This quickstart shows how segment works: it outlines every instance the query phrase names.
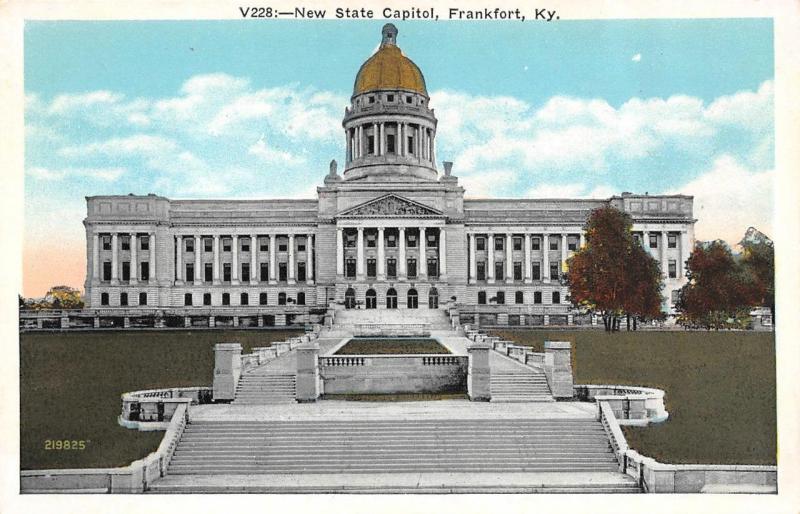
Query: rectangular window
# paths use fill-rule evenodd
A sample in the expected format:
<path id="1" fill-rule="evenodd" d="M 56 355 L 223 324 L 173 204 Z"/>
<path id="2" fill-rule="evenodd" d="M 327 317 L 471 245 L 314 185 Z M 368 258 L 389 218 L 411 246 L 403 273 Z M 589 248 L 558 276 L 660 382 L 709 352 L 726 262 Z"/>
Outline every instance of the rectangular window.
<path id="1" fill-rule="evenodd" d="M 120 293 L 120 305 L 123 306 L 127 306 L 128 304 L 128 293 L 124 292 Z"/>
<path id="2" fill-rule="evenodd" d="M 278 305 L 286 305 L 286 293 L 282 292 L 278 294 Z"/>
<path id="3" fill-rule="evenodd" d="M 279 281 L 286 282 L 288 279 L 288 267 L 287 263 L 283 262 L 279 264 Z"/>
<path id="4" fill-rule="evenodd" d="M 677 264 L 675 260 L 669 260 L 668 263 L 668 274 L 669 278 L 676 278 L 677 276 Z"/>
<path id="5" fill-rule="evenodd" d="M 534 304 L 541 304 L 542 302 L 542 295 L 541 291 L 535 291 L 534 294 Z"/>
<path id="6" fill-rule="evenodd" d="M 348 233 L 349 234 L 345 234 L 345 247 L 350 248 L 355 248 L 356 246 L 356 242 L 357 236 L 356 234 Z"/>
<path id="7" fill-rule="evenodd" d="M 568 239 L 568 250 L 571 251 L 576 251 L 578 246 L 578 238 L 574 237 L 575 236 L 570 236 Z"/>
<path id="8" fill-rule="evenodd" d="M 368 259 L 367 260 L 367 264 L 366 268 L 367 276 L 371 278 L 377 277 L 376 276 L 376 259 L 372 258 Z"/>
<path id="9" fill-rule="evenodd" d="M 222 305 L 225 306 L 229 306 L 230 304 L 230 294 L 228 293 L 223 293 L 222 296 Z"/>
<path id="10" fill-rule="evenodd" d="M 288 239 L 283 239 L 283 238 L 279 240 L 278 245 L 278 251 L 281 252 L 287 252 L 288 250 Z"/>
<path id="11" fill-rule="evenodd" d="M 535 236 L 531 238 L 531 244 L 532 250 L 540 251 L 541 247 L 541 239 L 539 236 Z"/>
<path id="12" fill-rule="evenodd" d="M 417 276 L 417 260 L 412 258 L 407 260 L 407 274 L 408 278 L 416 278 Z"/>
<path id="13" fill-rule="evenodd" d="M 269 238 L 265 237 L 263 237 L 258 239 L 259 241 L 259 247 L 260 251 L 265 252 L 269 251 Z"/>
<path id="14" fill-rule="evenodd" d="M 122 262 L 122 280 L 125 281 L 129 281 L 130 279 L 130 267 L 131 263 L 127 261 L 123 261 L 125 262 Z"/>
<path id="15" fill-rule="evenodd" d="M 476 263 L 477 280 L 486 280 L 486 262 L 482 261 Z"/>
<path id="16" fill-rule="evenodd" d="M 307 239 L 309 238 L 297 238 L 297 251 L 300 252 L 305 252 L 307 247 Z"/>
<path id="17" fill-rule="evenodd" d="M 518 304 L 523 304 L 524 302 L 524 296 L 523 291 L 516 291 L 515 294 L 515 303 Z"/>
<path id="18" fill-rule="evenodd" d="M 678 302 L 680 294 L 680 290 L 672 290 L 671 293 L 671 303 L 674 304 Z"/>
<path id="19" fill-rule="evenodd" d="M 101 237 L 102 241 L 102 249 L 105 250 L 111 250 L 111 244 L 112 240 L 111 236 L 105 235 Z"/>
<path id="20" fill-rule="evenodd" d="M 558 291 L 553 291 L 552 294 L 552 303 L 555 304 L 560 304 L 560 292 Z"/>
<path id="21" fill-rule="evenodd" d="M 557 280 L 559 277 L 559 270 L 560 266 L 558 262 L 554 262 L 550 263 L 550 279 Z"/>
<path id="22" fill-rule="evenodd" d="M 417 235 L 415 234 L 408 234 L 407 237 L 407 246 L 410 248 L 416 248 L 417 246 Z"/>
<path id="23" fill-rule="evenodd" d="M 541 263 L 539 262 L 533 262 L 532 265 L 532 280 L 541 280 Z"/>
<path id="24" fill-rule="evenodd" d="M 260 263 L 260 281 L 264 282 L 269 280 L 269 264 L 267 263 Z"/>
<path id="25" fill-rule="evenodd" d="M 389 248 L 395 248 L 397 245 L 397 237 L 393 234 L 388 234 L 386 237 L 386 246 Z"/>
<path id="26" fill-rule="evenodd" d="M 366 234 L 366 247 L 369 248 L 374 248 L 376 247 L 377 235 L 373 233 L 370 233 Z"/>
<path id="27" fill-rule="evenodd" d="M 407 149 L 406 153 L 409 155 L 415 155 L 414 140 L 413 136 L 408 136 L 407 139 Z"/>
<path id="28" fill-rule="evenodd" d="M 432 278 L 436 278 L 439 276 L 438 269 L 438 259 L 434 258 L 427 259 L 427 272 L 428 276 Z"/>
<path id="29" fill-rule="evenodd" d="M 486 238 L 482 237 L 476 237 L 476 250 L 478 251 L 482 251 L 486 249 Z"/>
<path id="30" fill-rule="evenodd" d="M 677 246 L 677 235 L 673 234 L 669 234 L 668 237 L 668 248 L 676 248 Z"/>
<path id="31" fill-rule="evenodd" d="M 250 280 L 250 264 L 248 263 L 242 263 L 241 266 L 241 278 L 242 282 L 249 282 Z"/>
<path id="32" fill-rule="evenodd" d="M 658 248 L 658 238 L 657 234 L 650 234 L 649 237 L 649 247 L 652 248 Z"/>
<path id="33" fill-rule="evenodd" d="M 391 134 L 387 134 L 386 138 L 386 149 L 387 153 L 392 154 L 396 153 L 395 152 L 395 135 Z"/>
<path id="34" fill-rule="evenodd" d="M 213 252 L 213 238 L 204 238 L 203 241 L 204 247 L 204 251 L 208 253 Z"/>
<path id="35" fill-rule="evenodd" d="M 232 247 L 232 239 L 230 238 L 223 238 L 222 241 L 223 252 L 230 252 Z"/>
<path id="36" fill-rule="evenodd" d="M 148 281 L 150 280 L 149 271 L 149 262 L 141 262 L 140 265 L 140 279 L 143 281 Z"/>
<path id="37" fill-rule="evenodd" d="M 143 250 L 149 250 L 149 243 L 150 239 L 149 236 L 143 236 L 139 238 L 140 244 L 140 249 Z"/>
<path id="38" fill-rule="evenodd" d="M 103 293 L 101 293 L 101 305 L 106 306 L 110 305 L 109 304 L 109 294 L 105 292 Z"/>
<path id="39" fill-rule="evenodd" d="M 375 141 L 375 140 L 374 136 L 370 135 L 367 138 L 367 148 L 368 146 L 367 153 L 370 154 L 376 154 Z"/>
<path id="40" fill-rule="evenodd" d="M 142 306 L 146 306 L 147 304 L 147 293 L 145 292 L 140 292 L 139 295 L 139 305 Z"/>
<path id="41" fill-rule="evenodd" d="M 391 258 L 393 259 L 387 259 L 387 277 L 390 278 L 396 278 L 397 274 L 397 263 L 396 259 Z"/>
<path id="42" fill-rule="evenodd" d="M 505 303 L 505 296 L 504 291 L 498 291 L 496 294 L 496 303 L 499 305 L 504 305 Z"/>
<path id="43" fill-rule="evenodd" d="M 505 238 L 503 237 L 495 237 L 494 242 L 494 250 L 499 251 L 500 251 L 504 250 L 504 246 Z"/>
<path id="44" fill-rule="evenodd" d="M 193 282 L 194 280 L 194 264 L 192 263 L 187 263 L 185 268 L 185 281 L 188 282 Z"/>
<path id="45" fill-rule="evenodd" d="M 110 261 L 107 261 L 103 262 L 103 281 L 109 281 L 111 280 L 112 272 L 112 264 Z"/>
<path id="46" fill-rule="evenodd" d="M 304 262 L 298 262 L 297 265 L 297 280 L 301 282 L 305 282 L 306 280 L 306 263 Z"/>
<path id="47" fill-rule="evenodd" d="M 194 238 L 186 238 L 182 241 L 184 241 L 184 247 L 186 252 L 194 252 Z"/>
<path id="48" fill-rule="evenodd" d="M 496 262 L 495 263 L 495 278 L 499 280 L 504 278 L 504 262 L 502 261 L 498 261 Z"/>
<path id="49" fill-rule="evenodd" d="M 210 284 L 213 280 L 213 264 L 211 263 L 206 263 L 204 269 L 204 281 Z"/>
<path id="50" fill-rule="evenodd" d="M 513 237 L 513 250 L 517 251 L 521 251 L 522 249 L 523 243 L 523 239 L 520 237 Z"/>
<path id="51" fill-rule="evenodd" d="M 394 102 L 394 95 L 392 94 L 387 94 L 386 98 L 387 100 L 387 102 Z"/>
<path id="52" fill-rule="evenodd" d="M 438 248 L 438 237 L 434 234 L 428 234 L 427 236 L 426 234 L 427 242 L 427 248 Z"/>
<path id="53" fill-rule="evenodd" d="M 184 305 L 187 306 L 192 306 L 193 302 L 192 294 L 190 293 L 185 293 L 184 298 Z"/>
<path id="54" fill-rule="evenodd" d="M 263 292 L 259 294 L 259 305 L 267 305 L 267 293 Z"/>
<path id="55" fill-rule="evenodd" d="M 549 237 L 549 249 L 552 250 L 558 250 L 559 248 L 559 244 L 560 238 L 553 237 Z"/>
<path id="56" fill-rule="evenodd" d="M 121 237 L 121 249 L 124 250 L 130 250 L 130 236 L 125 235 Z"/>
<path id="57" fill-rule="evenodd" d="M 345 265 L 346 263 L 345 270 L 345 276 L 348 278 L 356 278 L 356 259 L 347 259 Z"/>
<path id="58" fill-rule="evenodd" d="M 305 293 L 303 292 L 298 292 L 296 298 L 296 304 L 299 305 L 305 305 Z"/>
<path id="59" fill-rule="evenodd" d="M 480 305 L 485 305 L 486 303 L 486 292 L 484 291 L 479 291 L 478 294 L 477 303 Z"/>
<path id="60" fill-rule="evenodd" d="M 245 306 L 249 305 L 249 297 L 248 293 L 241 293 L 240 296 L 240 305 Z"/>
<path id="61" fill-rule="evenodd" d="M 250 251 L 251 241 L 250 243 L 250 238 L 242 238 L 241 240 L 240 238 L 241 251 L 244 252 L 248 252 Z"/>
<path id="62" fill-rule="evenodd" d="M 226 282 L 230 282 L 231 280 L 231 264 L 229 263 L 224 263 L 223 266 L 223 281 Z"/>
<path id="63" fill-rule="evenodd" d="M 516 281 L 522 280 L 522 262 L 514 262 L 513 266 L 513 276 L 514 280 L 518 280 Z"/>
<path id="64" fill-rule="evenodd" d="M 639 234 L 633 234 L 633 238 L 635 243 L 637 244 L 641 244 L 641 238 Z"/>
<path id="65" fill-rule="evenodd" d="M 210 306 L 212 303 L 211 298 L 211 294 L 209 293 L 204 293 L 203 296 L 203 305 L 206 306 Z"/>

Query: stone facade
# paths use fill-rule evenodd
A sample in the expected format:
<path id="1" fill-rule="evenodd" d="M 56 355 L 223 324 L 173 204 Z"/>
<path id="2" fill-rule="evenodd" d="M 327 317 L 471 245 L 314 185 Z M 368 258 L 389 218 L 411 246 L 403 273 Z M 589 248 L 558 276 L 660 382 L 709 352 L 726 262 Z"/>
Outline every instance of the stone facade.
<path id="1" fill-rule="evenodd" d="M 659 196 L 624 193 L 608 199 L 464 199 L 465 191 L 452 174 L 452 163 L 445 163 L 444 174 L 437 171 L 435 141 L 437 121 L 420 72 L 396 47 L 396 28 L 386 25 L 380 50 L 360 69 L 350 106 L 344 114 L 345 166 L 340 176 L 335 160 L 313 200 L 173 200 L 157 196 L 95 196 L 87 198 L 87 258 L 86 301 L 88 309 L 120 309 L 129 314 L 155 310 L 180 316 L 259 316 L 259 323 L 308 319 L 309 312 L 329 306 L 330 302 L 381 309 L 438 308 L 451 301 L 476 323 L 555 324 L 582 322 L 569 307 L 568 292 L 560 281 L 566 259 L 584 243 L 583 226 L 591 209 L 610 204 L 632 215 L 635 234 L 661 264 L 665 280 L 665 310 L 670 308 L 673 292 L 683 286 L 685 262 L 694 243 L 692 197 L 679 195 Z"/>

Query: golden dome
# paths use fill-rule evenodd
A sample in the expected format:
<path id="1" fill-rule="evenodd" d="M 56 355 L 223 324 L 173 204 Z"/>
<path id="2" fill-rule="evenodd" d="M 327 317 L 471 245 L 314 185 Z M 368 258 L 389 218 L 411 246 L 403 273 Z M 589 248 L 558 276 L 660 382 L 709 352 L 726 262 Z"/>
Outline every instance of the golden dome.
<path id="1" fill-rule="evenodd" d="M 395 43 L 398 30 L 391 24 L 386 24 L 382 31 L 383 38 L 380 49 L 368 59 L 361 67 L 356 77 L 354 88 L 354 96 L 368 91 L 386 89 L 403 89 L 417 92 L 427 96 L 427 92 L 424 78 L 420 70 L 411 60 L 404 56 Z"/>

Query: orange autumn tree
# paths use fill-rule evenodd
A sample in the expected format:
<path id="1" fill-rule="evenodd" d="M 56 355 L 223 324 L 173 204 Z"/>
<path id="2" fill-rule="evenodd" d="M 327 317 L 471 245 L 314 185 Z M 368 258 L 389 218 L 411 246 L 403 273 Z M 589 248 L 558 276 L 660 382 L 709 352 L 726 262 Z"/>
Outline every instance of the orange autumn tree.
<path id="1" fill-rule="evenodd" d="M 631 317 L 634 321 L 634 329 L 637 320 L 659 318 L 663 316 L 661 309 L 662 298 L 660 290 L 663 286 L 658 263 L 634 238 L 631 232 L 632 221 L 629 215 L 613 207 L 608 206 L 592 210 L 585 227 L 586 245 L 575 253 L 567 262 L 568 270 L 564 280 L 570 289 L 571 302 L 578 308 L 602 315 L 606 331 L 619 331 L 620 317 L 627 316 L 629 328 Z"/>

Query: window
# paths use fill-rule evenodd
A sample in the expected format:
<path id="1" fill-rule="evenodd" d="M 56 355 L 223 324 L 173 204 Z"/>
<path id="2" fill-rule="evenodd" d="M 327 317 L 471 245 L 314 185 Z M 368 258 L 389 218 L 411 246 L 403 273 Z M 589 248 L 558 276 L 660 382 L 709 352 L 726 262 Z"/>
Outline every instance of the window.
<path id="1" fill-rule="evenodd" d="M 139 295 L 139 305 L 142 306 L 146 306 L 147 304 L 147 293 L 145 292 L 140 292 Z"/>
<path id="2" fill-rule="evenodd" d="M 140 263 L 140 279 L 143 281 L 148 281 L 150 280 L 149 273 L 149 262 L 144 262 Z"/>
<path id="3" fill-rule="evenodd" d="M 649 237 L 649 247 L 652 248 L 658 248 L 658 238 L 657 234 L 650 234 Z"/>
<path id="4" fill-rule="evenodd" d="M 228 293 L 222 293 L 222 305 L 225 306 L 229 306 L 230 304 L 230 294 Z"/>
<path id="5" fill-rule="evenodd" d="M 500 251 L 504 250 L 504 246 L 505 238 L 503 237 L 495 237 L 494 240 L 494 248 L 496 251 Z"/>
<path id="6" fill-rule="evenodd" d="M 112 270 L 112 264 L 110 261 L 107 261 L 103 262 L 103 281 L 109 281 L 111 280 Z"/>
<path id="7" fill-rule="evenodd" d="M 668 277 L 671 278 L 676 278 L 677 276 L 677 264 L 675 260 L 669 260 L 668 263 Z"/>
<path id="8" fill-rule="evenodd" d="M 194 264 L 192 263 L 187 263 L 185 266 L 185 281 L 188 282 L 193 282 L 194 280 Z"/>
<path id="9" fill-rule="evenodd" d="M 639 234 L 633 234 L 633 238 L 635 243 L 637 244 L 641 244 L 641 238 Z"/>
<path id="10" fill-rule="evenodd" d="M 388 248 L 395 248 L 397 245 L 397 237 L 393 234 L 388 234 L 386 237 L 386 244 Z"/>
<path id="11" fill-rule="evenodd" d="M 480 291 L 478 292 L 477 303 L 480 305 L 485 305 L 486 303 L 486 292 L 484 291 Z"/>
<path id="12" fill-rule="evenodd" d="M 671 302 L 674 304 L 678 302 L 680 294 L 680 290 L 672 290 L 671 293 Z"/>
<path id="13" fill-rule="evenodd" d="M 559 277 L 559 269 L 560 267 L 559 262 L 553 262 L 551 263 L 550 264 L 550 278 L 556 281 Z"/>
<path id="14" fill-rule="evenodd" d="M 367 153 L 370 154 L 376 154 L 375 141 L 375 140 L 374 136 L 370 135 L 367 138 Z"/>
<path id="15" fill-rule="evenodd" d="M 356 241 L 357 235 L 353 233 L 348 233 L 346 234 L 345 235 L 345 247 L 351 248 L 355 248 L 356 246 Z"/>
<path id="16" fill-rule="evenodd" d="M 369 248 L 374 248 L 376 247 L 377 235 L 373 233 L 370 233 L 366 234 L 366 247 Z"/>
<path id="17" fill-rule="evenodd" d="M 412 97 L 407 95 L 405 98 L 405 100 L 407 104 L 411 104 L 413 101 Z"/>
<path id="18" fill-rule="evenodd" d="M 122 280 L 127 281 L 131 280 L 130 279 L 130 264 L 132 264 L 128 261 L 123 261 L 122 264 Z"/>
<path id="19" fill-rule="evenodd" d="M 278 305 L 286 305 L 286 293 L 284 292 L 280 292 L 278 295 Z"/>
<path id="20" fill-rule="evenodd" d="M 523 291 L 516 291 L 515 294 L 515 303 L 518 304 L 523 304 L 524 302 L 524 296 Z"/>
<path id="21" fill-rule="evenodd" d="M 250 251 L 251 243 L 250 238 L 243 238 L 239 241 L 241 241 L 241 251 L 245 252 L 249 252 Z"/>
<path id="22" fill-rule="evenodd" d="M 428 234 L 427 236 L 426 234 L 427 242 L 427 248 L 438 248 L 438 238 L 436 234 Z"/>
<path id="23" fill-rule="evenodd" d="M 397 274 L 397 263 L 396 259 L 391 258 L 393 259 L 387 259 L 387 277 L 390 278 L 396 278 Z"/>
<path id="24" fill-rule="evenodd" d="M 186 252 L 194 252 L 194 239 L 192 238 L 186 238 L 182 241 L 184 241 L 184 247 Z M 141 241 L 144 243 L 144 240 Z"/>
<path id="25" fill-rule="evenodd" d="M 367 276 L 371 278 L 377 277 L 376 276 L 376 259 L 372 258 L 368 259 L 367 260 L 367 264 L 366 268 Z"/>
<path id="26" fill-rule="evenodd" d="M 267 263 L 260 263 L 260 281 L 264 282 L 269 280 L 269 264 Z"/>
<path id="27" fill-rule="evenodd" d="M 498 261 L 496 262 L 495 263 L 495 278 L 499 280 L 504 278 L 504 262 L 502 261 Z"/>
<path id="28" fill-rule="evenodd" d="M 185 293 L 184 298 L 184 305 L 187 306 L 191 306 L 193 305 L 193 301 L 192 294 L 190 293 Z"/>
<path id="29" fill-rule="evenodd" d="M 240 296 L 240 305 L 245 306 L 249 305 L 249 297 L 248 293 L 241 293 Z"/>
<path id="30" fill-rule="evenodd" d="M 395 152 L 395 135 L 391 134 L 387 134 L 386 149 L 387 153 L 394 154 Z"/>
<path id="31" fill-rule="evenodd" d="M 417 235 L 415 234 L 408 234 L 407 237 L 407 246 L 410 248 L 416 248 L 417 246 Z"/>
<path id="32" fill-rule="evenodd" d="M 407 297 L 407 308 L 414 309 L 418 308 L 418 295 L 417 290 L 413 288 L 408 290 Z"/>
<path id="33" fill-rule="evenodd" d="M 268 297 L 266 292 L 261 292 L 259 295 L 259 305 L 267 305 L 268 301 Z"/>
<path id="34" fill-rule="evenodd" d="M 539 262 L 533 262 L 532 265 L 532 279 L 535 280 L 541 280 L 541 263 Z"/>
<path id="35" fill-rule="evenodd" d="M 105 235 L 103 236 L 102 237 L 102 249 L 105 250 L 111 250 L 111 244 L 112 240 L 111 236 Z"/>
<path id="36" fill-rule="evenodd" d="M 308 238 L 297 238 L 297 251 L 300 252 L 305 252 L 307 247 Z"/>
<path id="37" fill-rule="evenodd" d="M 109 304 L 109 294 L 106 292 L 102 293 L 101 292 L 100 304 L 104 306 L 108 306 Z"/>
<path id="38" fill-rule="evenodd" d="M 513 276 L 514 280 L 522 280 L 522 262 L 514 262 L 513 265 Z"/>
<path id="39" fill-rule="evenodd" d="M 244 282 L 249 282 L 250 280 L 250 264 L 248 263 L 242 263 L 241 266 L 241 280 Z"/>
<path id="40" fill-rule="evenodd" d="M 297 305 L 305 305 L 305 293 L 303 292 L 298 292 L 297 295 L 296 301 Z"/>
<path id="41" fill-rule="evenodd" d="M 120 305 L 123 306 L 127 306 L 128 304 L 128 293 L 124 292 L 120 293 Z"/>
<path id="42" fill-rule="evenodd" d="M 542 295 L 541 291 L 535 291 L 534 294 L 534 304 L 541 304 L 542 302 Z"/>
<path id="43" fill-rule="evenodd" d="M 263 252 L 265 252 L 269 251 L 269 238 L 265 237 L 263 237 L 258 239 L 259 241 L 259 250 Z"/>
<path id="44" fill-rule="evenodd" d="M 230 252 L 232 247 L 232 239 L 230 238 L 223 238 L 222 240 L 223 252 Z"/>
<path id="45" fill-rule="evenodd" d="M 560 304 L 560 292 L 558 291 L 553 291 L 552 294 L 552 303 L 555 304 Z"/>
<path id="46" fill-rule="evenodd" d="M 416 278 L 417 276 L 417 260 L 412 258 L 407 260 L 407 274 L 408 278 Z"/>
<path id="47" fill-rule="evenodd" d="M 390 288 L 386 294 L 386 307 L 389 309 L 397 309 L 397 293 L 394 288 Z"/>
<path id="48" fill-rule="evenodd" d="M 355 278 L 356 274 L 356 260 L 351 258 L 346 260 L 345 273 L 346 278 Z"/>
<path id="49" fill-rule="evenodd" d="M 386 98 L 387 102 L 394 102 L 394 94 L 387 94 Z"/>
<path id="50" fill-rule="evenodd" d="M 476 262 L 477 280 L 486 280 L 486 263 L 485 261 Z"/>
<path id="51" fill-rule="evenodd" d="M 288 250 L 288 239 L 282 238 L 283 239 L 279 240 L 278 247 L 278 251 L 281 252 L 287 252 Z"/>
<path id="52" fill-rule="evenodd" d="M 505 303 L 505 296 L 504 291 L 498 291 L 496 294 L 496 303 L 499 305 L 504 305 Z"/>
<path id="53" fill-rule="evenodd" d="M 139 239 L 140 243 L 140 249 L 143 250 L 149 250 L 149 243 L 150 239 L 149 236 L 143 236 Z"/>
<path id="54" fill-rule="evenodd" d="M 434 258 L 427 259 L 427 273 L 429 277 L 434 278 L 439 277 L 438 266 L 438 259 Z"/>
<path id="55" fill-rule="evenodd" d="M 297 280 L 302 282 L 306 281 L 306 263 L 304 262 L 298 262 L 297 265 Z"/>
<path id="56" fill-rule="evenodd" d="M 204 293 L 203 296 L 203 305 L 205 306 L 209 306 L 212 304 L 211 299 L 211 294 L 209 293 Z"/>
<path id="57" fill-rule="evenodd" d="M 121 237 L 121 249 L 124 250 L 130 250 L 130 236 L 126 235 L 125 235 Z"/>
<path id="58" fill-rule="evenodd" d="M 522 250 L 523 240 L 521 237 L 514 237 L 513 240 L 513 250 L 518 251 Z"/>
<path id="59" fill-rule="evenodd" d="M 373 96 L 369 96 L 368 99 L 368 104 L 373 104 L 375 101 L 375 97 Z"/>
<path id="60" fill-rule="evenodd" d="M 213 238 L 204 238 L 203 241 L 204 247 L 204 251 L 208 253 L 213 252 Z"/>
<path id="61" fill-rule="evenodd" d="M 559 244 L 560 238 L 553 237 L 549 237 L 549 249 L 552 250 L 558 250 L 559 248 Z"/>
<path id="62" fill-rule="evenodd" d="M 288 280 L 288 266 L 286 262 L 283 262 L 279 263 L 279 281 L 283 281 L 284 282 Z"/>
<path id="63" fill-rule="evenodd" d="M 481 251 L 485 250 L 486 248 L 486 238 L 482 237 L 476 237 L 476 250 Z"/>
<path id="64" fill-rule="evenodd" d="M 209 283 L 212 282 L 213 278 L 213 264 L 211 263 L 206 263 L 204 269 L 204 281 Z"/>
<path id="65" fill-rule="evenodd" d="M 570 236 L 568 239 L 568 250 L 571 251 L 576 251 L 578 246 L 578 238 L 574 237 L 575 236 Z"/>
<path id="66" fill-rule="evenodd" d="M 230 282 L 231 280 L 231 264 L 229 263 L 224 263 L 223 266 L 223 281 L 226 282 Z"/>
<path id="67" fill-rule="evenodd" d="M 532 250 L 536 250 L 537 251 L 541 249 L 541 238 L 538 236 L 533 236 L 531 240 Z"/>
<path id="68" fill-rule="evenodd" d="M 668 248 L 676 248 L 677 246 L 677 235 L 673 234 L 669 234 L 668 237 Z"/>

